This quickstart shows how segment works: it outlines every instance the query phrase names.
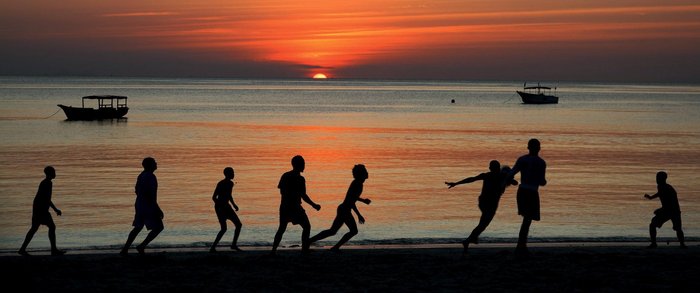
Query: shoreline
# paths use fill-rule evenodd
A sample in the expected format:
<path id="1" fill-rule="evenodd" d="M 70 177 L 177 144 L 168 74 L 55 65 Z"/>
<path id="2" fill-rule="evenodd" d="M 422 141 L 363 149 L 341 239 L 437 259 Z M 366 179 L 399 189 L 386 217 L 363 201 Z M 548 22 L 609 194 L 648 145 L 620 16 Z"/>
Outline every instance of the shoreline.
<path id="1" fill-rule="evenodd" d="M 281 249 L 275 257 L 262 247 L 242 252 L 234 252 L 222 247 L 217 254 L 208 253 L 205 248 L 194 248 L 188 251 L 176 250 L 147 249 L 145 257 L 137 255 L 135 249 L 128 257 L 121 257 L 114 251 L 70 253 L 55 257 L 45 255 L 0 257 L 0 262 L 10 283 L 7 288 L 20 288 L 30 291 L 104 291 L 111 292 L 200 291 L 345 292 L 371 291 L 408 292 L 520 291 L 531 292 L 594 291 L 652 291 L 695 292 L 700 286 L 700 279 L 692 276 L 700 269 L 700 246 L 696 243 L 689 244 L 689 248 L 683 249 L 673 245 L 663 245 L 655 249 L 645 249 L 643 243 L 613 243 L 609 245 L 534 245 L 530 247 L 530 256 L 525 259 L 516 257 L 513 252 L 514 244 L 508 243 L 501 245 L 474 245 L 467 256 L 463 256 L 460 248 L 453 245 L 425 246 L 379 246 L 368 248 L 348 247 L 338 254 L 317 246 L 309 255 L 302 255 L 297 247 Z"/>
<path id="2" fill-rule="evenodd" d="M 527 246 L 534 249 L 549 248 L 628 248 L 632 249 L 643 248 L 649 245 L 648 241 L 550 241 L 546 242 L 529 242 Z M 383 243 L 379 244 L 347 244 L 342 246 L 342 250 L 351 250 L 355 251 L 368 250 L 446 249 L 451 250 L 461 250 L 463 246 L 459 243 Z M 150 245 L 146 250 L 152 253 L 208 253 L 210 246 L 179 245 L 173 246 Z M 120 248 L 115 247 L 105 247 L 103 248 L 61 248 L 68 255 L 100 255 L 119 254 Z M 516 242 L 489 242 L 470 245 L 470 250 L 491 249 L 515 249 Z M 267 252 L 271 251 L 271 245 L 239 245 L 243 252 Z M 658 241 L 658 249 L 675 248 L 679 246 L 677 241 L 664 241 Z M 50 256 L 50 249 L 30 249 L 26 250 L 32 255 L 43 256 Z M 0 257 L 18 256 L 17 250 L 0 249 Z M 300 251 L 300 245 L 291 245 L 289 246 L 279 246 L 278 251 Z M 325 251 L 330 249 L 333 245 L 311 245 L 311 251 Z M 220 244 L 216 249 L 222 253 L 229 252 L 228 245 Z M 700 241 L 686 241 L 686 245 L 690 247 L 700 247 Z M 136 254 L 136 243 L 130 248 L 130 253 Z"/>

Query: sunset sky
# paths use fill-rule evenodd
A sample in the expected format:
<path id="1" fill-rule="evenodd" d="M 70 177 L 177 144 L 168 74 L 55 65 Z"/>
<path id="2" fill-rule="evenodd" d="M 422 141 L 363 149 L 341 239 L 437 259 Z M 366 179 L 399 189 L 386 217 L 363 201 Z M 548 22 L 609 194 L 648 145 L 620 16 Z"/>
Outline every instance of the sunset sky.
<path id="1" fill-rule="evenodd" d="M 604 81 L 613 82 L 700 82 L 700 2 L 692 1 L 531 0 L 486 1 L 456 0 L 419 1 L 380 0 L 333 1 L 329 0 L 146 1 L 42 0 L 18 1 L 0 0 L 0 75 L 85 75 L 268 78 L 309 78 L 320 72 L 332 78 L 395 79 Z"/>

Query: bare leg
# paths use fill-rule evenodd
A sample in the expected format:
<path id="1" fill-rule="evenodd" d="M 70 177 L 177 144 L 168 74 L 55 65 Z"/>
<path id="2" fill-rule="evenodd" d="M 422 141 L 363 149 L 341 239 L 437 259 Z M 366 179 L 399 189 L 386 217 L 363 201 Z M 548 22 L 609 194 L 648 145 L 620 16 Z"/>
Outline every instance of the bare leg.
<path id="1" fill-rule="evenodd" d="M 128 250 L 137 236 L 143 228 L 143 226 L 135 226 L 129 234 L 127 240 L 120 253 L 122 255 L 127 255 L 128 251 Z"/>
<path id="2" fill-rule="evenodd" d="M 655 225 L 653 223 L 649 225 L 649 230 L 651 244 L 647 247 L 649 248 L 656 248 L 657 246 L 656 236 L 657 234 Z"/>
<path id="3" fill-rule="evenodd" d="M 220 224 L 221 227 L 210 249 L 210 252 L 216 252 L 216 248 L 219 242 L 227 230 L 227 226 L 225 221 L 220 222 Z"/>
<path id="4" fill-rule="evenodd" d="M 676 233 L 679 241 L 680 243 L 680 247 L 683 248 L 687 248 L 684 241 L 684 233 L 680 228 Z"/>
<path id="5" fill-rule="evenodd" d="M 464 253 L 466 253 L 468 249 L 469 243 L 478 243 L 478 238 L 481 233 L 485 230 L 495 216 L 495 212 L 482 212 L 479 223 L 473 230 L 466 240 L 462 242 L 464 249 Z"/>
<path id="6" fill-rule="evenodd" d="M 310 244 L 309 240 L 310 232 L 311 227 L 308 218 L 305 218 L 300 224 L 303 230 L 301 239 L 302 243 L 302 253 L 305 253 L 309 251 Z"/>
<path id="7" fill-rule="evenodd" d="M 340 216 L 336 216 L 336 217 L 333 222 L 331 227 L 328 229 L 318 233 L 318 234 L 310 238 L 309 241 L 311 243 L 324 239 L 331 236 L 335 235 L 342 226 L 343 222 L 341 218 L 340 220 Z"/>
<path id="8" fill-rule="evenodd" d="M 521 227 L 519 235 L 518 243 L 516 248 L 516 252 L 519 253 L 523 254 L 527 254 L 527 242 L 528 238 L 529 230 L 532 220 L 528 217 L 523 217 L 523 221 Z"/>
<path id="9" fill-rule="evenodd" d="M 350 231 L 343 236 L 336 245 L 331 248 L 331 250 L 338 251 L 341 246 L 354 236 L 358 234 L 358 232 L 357 225 L 353 216 L 349 214 L 349 217 L 345 219 L 345 224 L 347 225 L 350 230 Z"/>
<path id="10" fill-rule="evenodd" d="M 22 255 L 29 255 L 26 251 L 26 249 L 28 245 L 32 239 L 34 235 L 38 230 L 39 229 L 39 225 L 32 224 L 32 225 L 27 233 L 24 241 L 18 253 Z"/>
<path id="11" fill-rule="evenodd" d="M 233 240 L 230 248 L 235 250 L 238 251 L 242 251 L 238 248 L 237 243 L 241 230 L 242 226 L 241 220 L 236 217 L 235 216 L 232 220 L 234 224 L 235 228 Z"/>
<path id="12" fill-rule="evenodd" d="M 61 255 L 65 253 L 65 252 L 58 249 L 56 243 L 56 228 L 55 224 L 51 223 L 47 225 L 49 229 L 48 233 L 49 241 L 50 239 L 51 250 L 51 254 L 54 255 Z"/>
<path id="13" fill-rule="evenodd" d="M 277 231 L 275 235 L 272 250 L 272 251 L 273 256 L 276 252 L 278 246 L 281 241 L 283 235 L 286 229 L 288 223 L 280 221 L 280 223 Z"/>
<path id="14" fill-rule="evenodd" d="M 148 244 L 158 236 L 160 232 L 162 232 L 164 228 L 163 227 L 159 227 L 151 230 L 142 243 L 137 246 L 137 250 L 141 255 L 145 254 L 145 249 Z"/>

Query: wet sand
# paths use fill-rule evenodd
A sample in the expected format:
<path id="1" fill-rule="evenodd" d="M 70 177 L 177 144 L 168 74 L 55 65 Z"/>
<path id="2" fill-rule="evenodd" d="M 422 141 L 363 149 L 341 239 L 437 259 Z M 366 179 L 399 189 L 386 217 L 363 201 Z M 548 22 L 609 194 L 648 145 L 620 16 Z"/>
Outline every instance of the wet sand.
<path id="1" fill-rule="evenodd" d="M 543 292 L 596 291 L 652 291 L 697 292 L 700 287 L 700 279 L 696 275 L 700 268 L 700 246 L 693 242 L 688 249 L 680 249 L 676 243 L 663 244 L 657 249 L 645 249 L 645 243 L 548 243 L 532 245 L 530 258 L 522 259 L 514 257 L 512 244 L 475 245 L 466 257 L 462 256 L 460 247 L 453 245 L 437 245 L 349 247 L 341 253 L 334 253 L 317 246 L 310 255 L 302 256 L 297 248 L 283 249 L 275 256 L 270 256 L 267 247 L 245 247 L 245 252 L 233 252 L 222 246 L 217 254 L 211 254 L 204 248 L 150 249 L 145 257 L 134 252 L 127 257 L 120 257 L 115 250 L 86 250 L 70 251 L 64 256 L 53 257 L 44 252 L 36 252 L 30 258 L 8 253 L 0 254 L 0 260 L 7 281 L 4 288 L 16 288 L 20 291 L 55 291 L 60 292 L 93 291 L 147 292 L 159 291 L 242 291 L 289 292 L 312 291 L 334 292 L 383 291 L 401 292 L 412 291 L 510 291 Z"/>

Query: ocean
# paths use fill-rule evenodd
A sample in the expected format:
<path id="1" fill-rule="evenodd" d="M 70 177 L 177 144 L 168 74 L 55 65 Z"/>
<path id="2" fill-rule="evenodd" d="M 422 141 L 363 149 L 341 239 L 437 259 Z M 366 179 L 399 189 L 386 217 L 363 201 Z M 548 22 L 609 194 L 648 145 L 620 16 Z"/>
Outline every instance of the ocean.
<path id="1" fill-rule="evenodd" d="M 365 163 L 369 173 L 362 196 L 372 199 L 371 205 L 357 204 L 366 221 L 349 244 L 378 243 L 448 243 L 467 237 L 481 216 L 477 204 L 481 181 L 447 189 L 444 181 L 456 181 L 487 171 L 490 159 L 510 166 L 525 152 L 528 139 L 537 137 L 542 143 L 541 155 L 547 162 L 547 185 L 541 188 L 542 219 L 531 226 L 530 236 L 533 241 L 646 241 L 649 222 L 660 202 L 642 197 L 656 192 L 655 173 L 663 169 L 669 173 L 668 181 L 678 192 L 686 237 L 698 239 L 700 218 L 700 85 L 671 85 L 575 83 L 554 83 L 561 101 L 555 105 L 524 105 L 515 93 L 523 82 L 304 80 L 0 77 L 0 250 L 18 250 L 31 223 L 32 202 L 46 165 L 56 167 L 52 200 L 64 215 L 56 217 L 58 247 L 68 249 L 121 247 L 130 231 L 134 212 L 134 185 L 144 157 L 151 156 L 158 161 L 159 202 L 165 214 L 165 229 L 152 246 L 205 246 L 213 241 L 219 228 L 210 197 L 226 166 L 236 169 L 234 196 L 243 225 L 239 245 L 271 245 L 278 223 L 279 192 L 276 187 L 281 175 L 291 169 L 290 160 L 297 153 L 306 159 L 305 177 L 309 196 L 323 207 L 317 212 L 304 203 L 314 234 L 329 227 L 352 179 L 352 166 Z M 129 119 L 91 122 L 66 121 L 56 104 L 80 106 L 82 95 L 128 95 Z M 521 219 L 516 210 L 515 187 L 509 187 L 502 198 L 496 217 L 482 235 L 482 243 L 516 240 Z M 29 246 L 29 250 L 49 248 L 46 226 L 42 226 Z M 289 225 L 282 246 L 300 244 L 301 228 Z M 659 230 L 659 238 L 676 240 L 670 222 Z M 320 244 L 333 244 L 348 228 L 344 228 Z M 233 236 L 232 224 L 220 244 L 227 245 Z M 145 231 L 135 240 L 138 244 L 146 235 Z"/>

